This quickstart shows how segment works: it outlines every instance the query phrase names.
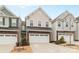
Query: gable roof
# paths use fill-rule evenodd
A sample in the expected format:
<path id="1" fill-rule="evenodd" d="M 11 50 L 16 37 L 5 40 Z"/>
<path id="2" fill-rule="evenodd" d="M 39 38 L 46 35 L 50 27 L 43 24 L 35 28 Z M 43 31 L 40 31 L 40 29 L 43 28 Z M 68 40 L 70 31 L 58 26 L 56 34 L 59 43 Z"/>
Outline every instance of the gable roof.
<path id="1" fill-rule="evenodd" d="M 66 11 L 64 12 L 54 19 L 52 22 L 53 23 L 58 20 L 64 19 L 66 17 L 70 15 L 73 15 L 68 11 Z"/>
<path id="2" fill-rule="evenodd" d="M 10 16 L 15 17 L 17 16 L 13 14 L 8 8 L 3 5 L 1 6 L 0 7 L 0 11 L 2 11 L 5 15 L 6 16 Z M 3 14 L 2 16 L 4 16 Z"/>
<path id="3" fill-rule="evenodd" d="M 5 16 L 5 15 L 1 10 L 0 12 L 0 16 Z"/>
<path id="4" fill-rule="evenodd" d="M 24 18 L 27 18 L 37 12 L 40 11 L 46 16 L 49 18 L 50 21 L 51 19 L 41 7 L 39 7 L 39 8 Z"/>

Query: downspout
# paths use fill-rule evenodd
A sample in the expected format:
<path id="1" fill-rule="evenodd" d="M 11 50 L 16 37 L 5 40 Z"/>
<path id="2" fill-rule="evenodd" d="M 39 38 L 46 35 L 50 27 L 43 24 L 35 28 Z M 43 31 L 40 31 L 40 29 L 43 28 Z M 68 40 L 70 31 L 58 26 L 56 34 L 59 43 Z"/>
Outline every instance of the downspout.
<path id="1" fill-rule="evenodd" d="M 76 40 L 78 40 L 78 22 L 76 22 L 76 37 L 77 35 Z"/>
<path id="2" fill-rule="evenodd" d="M 70 20 L 70 32 L 71 30 L 71 18 Z M 70 45 L 71 43 L 71 33 L 70 35 Z"/>
<path id="3" fill-rule="evenodd" d="M 19 17 L 19 24 L 18 22 L 19 28 L 19 38 L 18 41 L 20 47 L 21 45 L 21 19 Z"/>

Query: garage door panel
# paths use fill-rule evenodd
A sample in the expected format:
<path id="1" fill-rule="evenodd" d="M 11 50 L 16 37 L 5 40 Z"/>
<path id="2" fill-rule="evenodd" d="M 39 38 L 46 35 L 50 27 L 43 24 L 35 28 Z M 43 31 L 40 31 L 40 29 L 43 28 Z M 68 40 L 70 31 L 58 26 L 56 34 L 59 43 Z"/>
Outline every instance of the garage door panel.
<path id="1" fill-rule="evenodd" d="M 29 37 L 30 44 L 31 43 L 48 43 L 49 41 L 49 34 L 36 34 L 32 33 L 32 35 L 30 32 Z"/>
<path id="2" fill-rule="evenodd" d="M 17 35 L 15 34 L 0 34 L 0 44 L 16 44 L 17 40 Z M 3 35 L 3 36 L 2 37 L 2 35 Z"/>

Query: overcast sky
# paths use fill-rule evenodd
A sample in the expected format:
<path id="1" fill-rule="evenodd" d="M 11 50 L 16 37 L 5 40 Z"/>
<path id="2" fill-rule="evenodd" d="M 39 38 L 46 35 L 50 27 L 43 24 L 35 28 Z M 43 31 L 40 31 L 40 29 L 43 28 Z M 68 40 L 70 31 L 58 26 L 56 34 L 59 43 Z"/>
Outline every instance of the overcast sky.
<path id="1" fill-rule="evenodd" d="M 79 5 L 44 5 L 46 6 L 41 6 L 43 10 L 47 13 L 50 18 L 54 19 L 55 18 L 62 13 L 67 10 L 71 13 L 76 17 L 77 16 L 79 16 Z M 22 19 L 23 21 L 26 15 L 27 16 L 38 8 L 40 6 L 32 6 L 18 5 L 7 5 L 6 7 L 11 11 L 17 16 L 20 16 Z"/>

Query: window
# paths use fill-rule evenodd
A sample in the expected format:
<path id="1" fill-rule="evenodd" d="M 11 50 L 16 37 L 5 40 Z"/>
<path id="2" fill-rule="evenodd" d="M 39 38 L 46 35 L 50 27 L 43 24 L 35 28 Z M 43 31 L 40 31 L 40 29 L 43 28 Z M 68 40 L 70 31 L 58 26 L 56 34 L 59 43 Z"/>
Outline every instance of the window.
<path id="1" fill-rule="evenodd" d="M 49 26 L 47 21 L 46 23 L 46 27 L 48 27 Z"/>
<path id="2" fill-rule="evenodd" d="M 1 35 L 0 33 L 0 37 L 1 37 L 5 36 L 3 34 Z"/>
<path id="3" fill-rule="evenodd" d="M 58 23 L 58 27 L 62 26 L 61 25 L 59 21 Z"/>
<path id="4" fill-rule="evenodd" d="M 4 18 L 0 17 L 0 25 L 3 25 L 3 19 Z"/>
<path id="5" fill-rule="evenodd" d="M 0 17 L 0 25 L 5 25 L 5 18 L 4 17 Z"/>
<path id="6" fill-rule="evenodd" d="M 34 34 L 30 34 L 30 36 L 34 36 Z"/>
<path id="7" fill-rule="evenodd" d="M 49 35 L 44 35 L 47 36 Z"/>
<path id="8" fill-rule="evenodd" d="M 42 34 L 39 36 L 49 36 L 46 34 Z"/>
<path id="9" fill-rule="evenodd" d="M 0 13 L 1 16 L 3 13 Z"/>
<path id="10" fill-rule="evenodd" d="M 66 27 L 68 27 L 68 22 L 66 22 Z"/>
<path id="11" fill-rule="evenodd" d="M 30 21 L 30 26 L 33 26 L 33 20 Z"/>
<path id="12" fill-rule="evenodd" d="M 39 34 L 34 35 L 37 36 L 39 36 Z"/>
<path id="13" fill-rule="evenodd" d="M 6 37 L 10 37 L 10 35 L 5 35 Z"/>
<path id="14" fill-rule="evenodd" d="M 74 25 L 71 26 L 74 27 Z"/>
<path id="15" fill-rule="evenodd" d="M 74 27 L 74 26 L 73 22 L 71 26 Z"/>
<path id="16" fill-rule="evenodd" d="M 16 20 L 18 19 L 11 19 L 11 25 L 12 27 L 16 27 L 17 25 L 17 21 Z"/>
<path id="17" fill-rule="evenodd" d="M 38 26 L 41 26 L 41 21 L 38 21 Z"/>
<path id="18" fill-rule="evenodd" d="M 40 36 L 45 36 L 42 34 L 40 34 Z"/>
<path id="19" fill-rule="evenodd" d="M 16 37 L 16 35 L 11 35 L 12 37 Z"/>

